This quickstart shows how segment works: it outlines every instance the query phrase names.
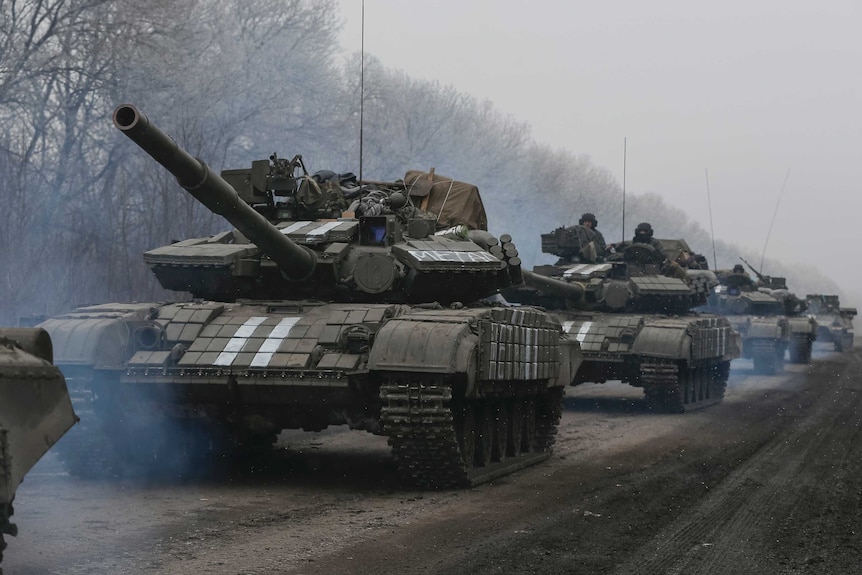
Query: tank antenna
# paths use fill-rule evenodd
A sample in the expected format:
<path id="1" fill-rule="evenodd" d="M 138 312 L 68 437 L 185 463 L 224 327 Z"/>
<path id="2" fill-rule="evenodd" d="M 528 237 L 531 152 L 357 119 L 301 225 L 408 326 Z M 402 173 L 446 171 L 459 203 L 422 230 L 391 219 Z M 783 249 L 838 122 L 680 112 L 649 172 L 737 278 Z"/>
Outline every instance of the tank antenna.
<path id="1" fill-rule="evenodd" d="M 365 1 L 363 0 L 361 6 L 361 32 L 360 81 L 360 101 L 359 134 L 359 171 L 360 193 L 361 196 L 361 183 L 363 180 L 363 156 L 364 102 L 364 39 L 365 17 Z"/>
<path id="2" fill-rule="evenodd" d="M 622 184 L 622 241 L 625 241 L 626 237 L 625 226 L 625 211 L 626 189 L 626 166 L 627 144 L 627 138 L 624 137 L 623 179 Z"/>
<path id="3" fill-rule="evenodd" d="M 762 273 L 765 255 L 769 239 L 781 200 L 783 196 L 789 176 L 790 168 L 788 168 L 774 211 L 770 224 L 762 253 L 760 265 L 760 272 Z"/>
<path id="4" fill-rule="evenodd" d="M 705 167 L 706 185 L 707 194 L 710 226 L 711 238 L 713 251 L 714 265 L 713 269 L 718 269 L 717 262 L 715 242 L 715 238 L 713 224 L 713 219 L 711 207 L 710 187 L 709 186 L 708 169 Z"/>

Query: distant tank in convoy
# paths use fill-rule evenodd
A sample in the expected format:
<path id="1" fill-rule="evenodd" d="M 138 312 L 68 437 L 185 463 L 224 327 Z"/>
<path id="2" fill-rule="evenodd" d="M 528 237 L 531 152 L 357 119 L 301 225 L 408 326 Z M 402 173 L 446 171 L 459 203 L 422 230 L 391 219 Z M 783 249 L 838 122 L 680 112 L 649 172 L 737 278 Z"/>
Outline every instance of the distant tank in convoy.
<path id="1" fill-rule="evenodd" d="M 857 314 L 856 307 L 841 307 L 838 295 L 808 294 L 806 298 L 809 313 L 817 320 L 818 326 L 817 337 L 818 341 L 832 344 L 835 351 L 842 352 L 852 350 L 854 341 L 854 330 L 852 320 Z"/>
<path id="2" fill-rule="evenodd" d="M 639 225 L 649 237 L 642 242 L 625 242 L 614 247 L 614 253 L 608 254 L 591 228 L 581 224 L 542 234 L 542 251 L 561 258 L 553 265 L 535 266 L 532 272 L 523 271 L 526 285 L 504 290 L 505 297 L 511 301 L 542 306 L 552 311 L 564 325 L 564 330 L 580 343 L 585 360 L 573 379 L 572 384 L 618 380 L 643 389 L 647 400 L 654 409 L 673 412 L 688 411 L 720 401 L 724 396 L 731 360 L 739 355 L 738 337 L 727 320 L 718 316 L 693 313 L 692 308 L 702 304 L 710 291 L 718 283 L 714 274 L 704 267 L 705 261 L 692 252 L 684 240 L 653 240 L 651 225 Z"/>
<path id="3" fill-rule="evenodd" d="M 17 535 L 17 527 L 11 521 L 15 493 L 24 476 L 76 421 L 64 379 L 59 369 L 52 364 L 52 348 L 50 339 L 44 330 L 29 328 L 0 328 L 0 563 L 6 545 L 4 535 Z"/>
<path id="4" fill-rule="evenodd" d="M 562 332 L 558 319 L 537 309 L 508 307 L 481 301 L 521 277 L 515 250 L 488 233 L 485 212 L 477 187 L 434 174 L 414 171 L 398 182 L 360 182 L 353 176 L 327 172 L 307 173 L 301 156 L 253 161 L 250 169 L 226 170 L 220 178 L 201 161 L 189 155 L 130 104 L 115 110 L 114 125 L 168 170 L 186 191 L 235 227 L 211 237 L 188 239 L 145 252 L 144 259 L 165 289 L 191 293 L 193 299 L 176 303 L 112 303 L 81 308 L 42 323 L 54 338 L 57 362 L 67 376 L 82 422 L 59 452 L 72 474 L 119 474 L 169 466 L 173 459 L 193 462 L 268 449 L 281 429 L 321 430 L 332 424 L 388 436 L 400 475 L 419 486 L 454 487 L 474 484 L 542 460 L 550 454 L 560 416 L 563 389 L 582 360 L 577 343 Z"/>
<path id="5" fill-rule="evenodd" d="M 732 270 L 720 270 L 716 272 L 721 284 L 709 297 L 704 311 L 725 315 L 742 337 L 744 357 L 752 360 L 755 372 L 766 374 L 776 374 L 784 369 L 785 355 L 789 355 L 790 363 L 805 364 L 810 363 L 813 343 L 817 336 L 818 330 L 817 321 L 805 314 L 807 304 L 788 290 L 785 278 L 763 275 L 749 265 L 750 270 L 757 276 L 757 281 L 753 280 L 741 265 L 737 264 Z"/>

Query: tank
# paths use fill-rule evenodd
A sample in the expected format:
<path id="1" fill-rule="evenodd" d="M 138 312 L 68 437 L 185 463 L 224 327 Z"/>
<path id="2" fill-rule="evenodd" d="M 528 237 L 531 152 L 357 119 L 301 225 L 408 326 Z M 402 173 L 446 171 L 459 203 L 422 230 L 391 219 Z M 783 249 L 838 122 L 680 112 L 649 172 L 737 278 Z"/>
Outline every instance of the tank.
<path id="1" fill-rule="evenodd" d="M 542 236 L 542 250 L 561 258 L 553 265 L 535 266 L 532 272 L 522 271 L 526 285 L 504 290 L 506 299 L 550 309 L 564 325 L 564 329 L 580 343 L 585 360 L 570 384 L 619 380 L 644 390 L 646 399 L 654 410 L 670 412 L 688 411 L 719 402 L 724 396 L 731 360 L 739 355 L 738 336 L 724 317 L 693 313 L 691 309 L 703 302 L 711 288 L 718 283 L 713 272 L 700 268 L 701 258 L 694 256 L 684 240 L 655 240 L 660 246 L 626 242 L 617 246 L 616 252 L 604 258 L 596 248 L 592 230 L 579 225 L 555 230 Z"/>
<path id="2" fill-rule="evenodd" d="M 250 169 L 228 170 L 217 176 L 201 161 L 189 155 L 130 104 L 115 109 L 114 125 L 174 175 L 181 187 L 235 228 L 210 237 L 184 240 L 145 252 L 144 259 L 165 289 L 191 293 L 192 300 L 170 303 L 114 303 L 81 308 L 43 323 L 54 339 L 57 361 L 67 376 L 82 423 L 60 453 L 72 474 L 133 474 L 191 464 L 204 470 L 206 463 L 267 450 L 282 429 L 317 431 L 336 424 L 387 436 L 401 477 L 414 484 L 433 488 L 471 486 L 549 457 L 561 411 L 563 387 L 581 361 L 578 343 L 565 335 L 555 317 L 532 308 L 509 308 L 482 300 L 520 277 L 520 262 L 511 247 L 486 231 L 485 210 L 475 186 L 415 170 L 398 182 L 357 182 L 354 176 L 329 172 L 307 173 L 301 156 L 254 161 Z"/>
<path id="3" fill-rule="evenodd" d="M 809 312 L 818 323 L 817 336 L 818 341 L 832 344 L 835 351 L 842 352 L 852 350 L 854 341 L 854 332 L 852 320 L 857 315 L 856 307 L 841 307 L 838 295 L 808 294 L 806 300 Z"/>
<path id="4" fill-rule="evenodd" d="M 791 363 L 802 364 L 810 363 L 813 343 L 817 336 L 818 328 L 816 320 L 805 314 L 807 304 L 788 290 L 785 278 L 763 275 L 741 258 L 757 278 L 756 283 L 740 264 L 732 270 L 718 270 L 717 274 L 720 284 L 709 297 L 703 310 L 725 316 L 742 336 L 743 357 L 752 359 L 754 372 L 773 375 L 783 371 L 786 354 Z"/>
<path id="5" fill-rule="evenodd" d="M 64 379 L 59 369 L 52 365 L 52 348 L 50 339 L 44 330 L 33 328 L 0 328 L 0 564 L 5 546 L 4 535 L 17 535 L 17 526 L 9 521 L 13 513 L 13 502 L 16 491 L 24 476 L 76 421 Z"/>

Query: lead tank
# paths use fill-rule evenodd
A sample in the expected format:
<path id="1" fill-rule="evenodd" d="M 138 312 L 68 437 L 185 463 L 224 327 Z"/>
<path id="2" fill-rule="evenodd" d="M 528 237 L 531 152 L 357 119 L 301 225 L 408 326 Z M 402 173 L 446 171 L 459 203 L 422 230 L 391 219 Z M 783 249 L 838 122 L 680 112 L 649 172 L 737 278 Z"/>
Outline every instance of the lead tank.
<path id="1" fill-rule="evenodd" d="M 404 182 L 368 183 L 327 172 L 307 174 L 301 157 L 255 161 L 250 168 L 214 174 L 205 163 L 189 155 L 130 104 L 115 109 L 114 126 L 170 171 L 186 191 L 235 227 L 216 236 L 184 240 L 145 252 L 144 259 L 166 289 L 191 293 L 193 299 L 176 303 L 114 303 L 81 308 L 43 323 L 54 339 L 58 363 L 67 375 L 82 421 L 74 441 L 64 442 L 61 454 L 71 472 L 79 475 L 136 473 L 192 463 L 200 470 L 208 462 L 269 448 L 281 429 L 321 430 L 333 424 L 387 436 L 402 478 L 424 487 L 456 487 L 475 484 L 546 458 L 551 452 L 561 411 L 563 387 L 581 362 L 577 343 L 567 337 L 554 317 L 532 308 L 513 309 L 478 301 L 519 278 L 519 260 L 502 252 L 499 240 L 487 232 L 483 205 L 475 187 L 431 173 L 410 172 Z"/>
<path id="2" fill-rule="evenodd" d="M 660 411 L 683 412 L 719 402 L 724 396 L 731 360 L 739 355 L 738 337 L 727 320 L 718 316 L 693 313 L 691 309 L 700 304 L 717 281 L 713 273 L 699 266 L 702 259 L 693 254 L 684 240 L 658 240 L 658 249 L 651 244 L 623 242 L 614 253 L 605 258 L 597 248 L 592 229 L 577 225 L 542 235 L 542 251 L 560 257 L 556 264 L 536 266 L 532 272 L 523 271 L 526 286 L 507 289 L 504 294 L 508 300 L 546 307 L 564 324 L 564 329 L 580 343 L 585 360 L 570 384 L 619 380 L 642 389 L 652 408 Z"/>
<path id="3" fill-rule="evenodd" d="M 815 318 L 818 324 L 817 340 L 826 343 L 832 343 L 834 350 L 840 352 L 852 350 L 854 341 L 854 330 L 852 320 L 858 314 L 855 307 L 841 307 L 838 295 L 808 294 L 806 298 L 809 313 Z"/>
<path id="4" fill-rule="evenodd" d="M 6 545 L 4 535 L 17 535 L 17 527 L 10 521 L 15 493 L 24 476 L 52 446 L 76 421 L 64 379 L 59 369 L 52 365 L 52 348 L 50 339 L 44 330 L 32 328 L 0 328 L 0 563 Z"/>

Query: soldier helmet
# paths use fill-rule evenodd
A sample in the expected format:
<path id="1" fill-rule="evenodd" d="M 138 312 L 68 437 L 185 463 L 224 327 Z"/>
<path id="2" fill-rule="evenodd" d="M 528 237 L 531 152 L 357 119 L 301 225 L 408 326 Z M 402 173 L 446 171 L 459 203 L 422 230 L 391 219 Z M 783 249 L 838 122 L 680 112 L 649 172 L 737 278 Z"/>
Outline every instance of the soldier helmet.
<path id="1" fill-rule="evenodd" d="M 733 268 L 733 273 L 745 273 L 744 267 L 740 264 L 735 264 Z"/>
<path id="2" fill-rule="evenodd" d="M 642 222 L 637 225 L 635 232 L 636 236 L 644 235 L 647 237 L 652 238 L 653 234 L 653 229 L 650 223 L 646 222 Z"/>
<path id="3" fill-rule="evenodd" d="M 597 228 L 597 220 L 595 215 L 591 213 L 584 213 L 579 220 L 579 225 L 583 225 L 587 221 L 591 222 L 594 229 Z"/>

